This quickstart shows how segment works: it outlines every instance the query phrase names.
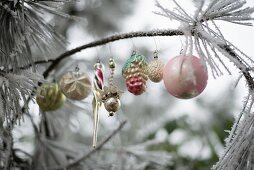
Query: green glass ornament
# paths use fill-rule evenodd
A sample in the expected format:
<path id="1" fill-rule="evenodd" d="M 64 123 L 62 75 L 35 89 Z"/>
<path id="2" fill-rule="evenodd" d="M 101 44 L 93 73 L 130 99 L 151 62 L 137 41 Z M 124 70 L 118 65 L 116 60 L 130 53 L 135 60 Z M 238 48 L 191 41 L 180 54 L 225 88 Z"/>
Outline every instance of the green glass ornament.
<path id="1" fill-rule="evenodd" d="M 42 111 L 53 111 L 58 109 L 63 105 L 65 101 L 65 97 L 63 93 L 61 91 L 58 85 L 59 84 L 53 83 L 51 84 L 43 84 L 40 88 L 37 93 L 36 100 L 37 103 Z"/>

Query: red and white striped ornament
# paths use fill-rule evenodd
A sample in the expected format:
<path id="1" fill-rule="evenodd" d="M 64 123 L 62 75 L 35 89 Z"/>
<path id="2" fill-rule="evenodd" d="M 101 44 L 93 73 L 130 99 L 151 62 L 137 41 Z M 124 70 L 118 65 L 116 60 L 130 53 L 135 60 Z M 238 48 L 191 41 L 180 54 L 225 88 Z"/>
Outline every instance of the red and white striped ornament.
<path id="1" fill-rule="evenodd" d="M 101 96 L 100 91 L 102 91 L 104 87 L 104 68 L 103 64 L 99 61 L 97 61 L 97 62 L 94 66 L 94 71 L 93 88 L 93 94 L 94 96 L 92 106 L 93 104 L 93 147 L 96 147 L 97 141 L 98 126 L 99 122 L 99 112 L 102 104 L 102 100 Z"/>

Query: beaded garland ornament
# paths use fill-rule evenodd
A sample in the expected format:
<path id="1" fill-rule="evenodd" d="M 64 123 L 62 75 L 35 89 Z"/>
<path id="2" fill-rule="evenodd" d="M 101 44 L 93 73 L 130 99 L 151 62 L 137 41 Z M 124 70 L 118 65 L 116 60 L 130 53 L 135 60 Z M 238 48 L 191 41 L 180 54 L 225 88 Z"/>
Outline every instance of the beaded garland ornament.
<path id="1" fill-rule="evenodd" d="M 120 101 L 120 97 L 123 92 L 119 90 L 117 86 L 115 86 L 113 82 L 114 72 L 116 66 L 115 65 L 114 59 L 111 57 L 109 61 L 109 67 L 111 71 L 109 79 L 109 87 L 105 86 L 103 90 L 101 91 L 100 92 L 102 99 L 102 101 L 104 104 L 105 109 L 109 112 L 109 116 L 113 116 L 116 111 L 118 111 L 121 105 Z"/>

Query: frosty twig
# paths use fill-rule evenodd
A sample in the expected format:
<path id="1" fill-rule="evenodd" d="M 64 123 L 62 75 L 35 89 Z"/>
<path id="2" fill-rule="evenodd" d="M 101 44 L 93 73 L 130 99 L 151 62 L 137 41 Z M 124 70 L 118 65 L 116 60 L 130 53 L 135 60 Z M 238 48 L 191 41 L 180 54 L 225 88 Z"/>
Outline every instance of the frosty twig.
<path id="1" fill-rule="evenodd" d="M 48 168 L 51 170 L 60 170 L 69 168 L 74 166 L 82 162 L 83 161 L 84 161 L 98 151 L 111 139 L 122 129 L 127 122 L 127 120 L 123 120 L 125 121 L 121 122 L 119 126 L 108 136 L 95 148 L 91 150 L 86 154 L 82 156 L 78 159 L 73 162 L 70 163 L 66 165 L 64 165 L 60 167 L 52 168 Z"/>
<path id="2" fill-rule="evenodd" d="M 47 69 L 43 74 L 45 78 L 47 78 L 52 70 L 64 59 L 76 53 L 86 49 L 98 46 L 105 45 L 105 44 L 119 40 L 132 38 L 139 37 L 145 37 L 164 36 L 170 36 L 181 35 L 185 34 L 181 31 L 179 30 L 172 30 L 168 29 L 170 30 L 165 30 L 145 31 L 141 31 L 126 33 L 113 35 L 99 40 L 88 43 L 73 49 L 65 52 L 56 58 Z"/>

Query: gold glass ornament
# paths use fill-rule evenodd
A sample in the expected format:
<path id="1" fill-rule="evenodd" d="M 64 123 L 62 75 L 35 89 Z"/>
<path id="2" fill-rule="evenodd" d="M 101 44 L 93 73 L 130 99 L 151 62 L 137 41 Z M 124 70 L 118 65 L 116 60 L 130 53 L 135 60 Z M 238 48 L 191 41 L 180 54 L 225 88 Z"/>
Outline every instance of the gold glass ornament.
<path id="1" fill-rule="evenodd" d="M 64 103 L 65 101 L 65 97 L 59 88 L 58 84 L 54 83 L 50 84 L 43 84 L 40 88 L 37 93 L 36 98 L 37 103 L 42 111 L 52 111 L 56 110 L 61 107 Z"/>
<path id="2" fill-rule="evenodd" d="M 101 97 L 102 97 L 102 101 L 104 104 L 105 109 L 109 112 L 109 116 L 114 116 L 114 113 L 118 111 L 119 110 L 121 105 L 120 100 L 121 94 L 124 93 L 117 88 L 117 87 L 112 84 L 109 87 L 105 86 L 103 91 L 100 91 Z"/>
<path id="3" fill-rule="evenodd" d="M 110 97 L 112 98 L 108 98 L 104 103 L 104 105 L 105 109 L 109 112 L 109 116 L 114 116 L 114 113 L 118 111 L 121 105 L 120 100 L 118 98 Z"/>
<path id="4" fill-rule="evenodd" d="M 62 77 L 59 82 L 59 85 L 62 91 L 67 98 L 74 100 L 81 100 L 85 98 L 90 94 L 92 85 L 91 84 L 90 80 L 87 74 L 79 72 L 77 68 L 76 67 L 76 71 L 72 72 L 69 72 L 62 76 Z"/>
<path id="5" fill-rule="evenodd" d="M 161 81 L 163 78 L 163 73 L 164 65 L 158 58 L 157 51 L 155 51 L 154 59 L 148 64 L 147 71 L 148 76 L 151 81 L 156 83 Z"/>

